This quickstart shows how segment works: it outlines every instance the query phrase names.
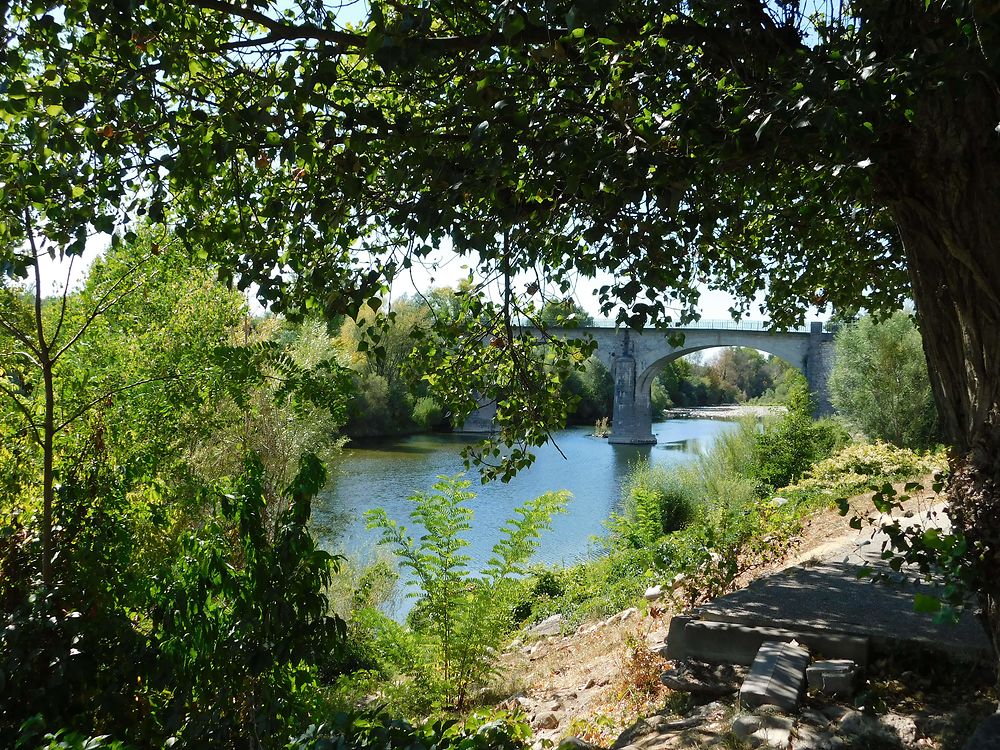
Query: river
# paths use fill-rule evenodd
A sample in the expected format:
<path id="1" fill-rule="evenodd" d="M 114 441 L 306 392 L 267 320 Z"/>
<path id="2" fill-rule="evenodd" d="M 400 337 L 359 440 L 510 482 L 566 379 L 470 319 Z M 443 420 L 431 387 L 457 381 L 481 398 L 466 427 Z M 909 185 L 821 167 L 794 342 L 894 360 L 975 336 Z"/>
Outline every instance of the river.
<path id="1" fill-rule="evenodd" d="M 658 442 L 655 446 L 616 446 L 591 436 L 592 427 L 569 428 L 556 433 L 555 441 L 565 458 L 550 444 L 536 451 L 536 463 L 506 484 L 494 482 L 482 486 L 475 471 L 468 472 L 477 496 L 470 504 L 475 513 L 467 550 L 474 568 L 486 561 L 504 523 L 521 503 L 546 492 L 565 489 L 573 493 L 566 513 L 555 518 L 552 531 L 543 536 L 534 561 L 549 564 L 573 564 L 594 548 L 592 537 L 605 533 L 604 522 L 619 503 L 621 483 L 634 463 L 643 457 L 655 465 L 674 465 L 688 460 L 711 447 L 718 435 L 737 426 L 731 422 L 702 419 L 675 419 L 652 425 Z M 430 490 L 438 475 L 452 475 L 463 471 L 460 451 L 470 436 L 422 434 L 396 440 L 348 446 L 334 464 L 331 489 L 314 504 L 314 526 L 324 546 L 362 560 L 371 558 L 378 532 L 366 530 L 362 515 L 367 508 L 381 507 L 395 520 L 409 527 L 410 494 Z"/>

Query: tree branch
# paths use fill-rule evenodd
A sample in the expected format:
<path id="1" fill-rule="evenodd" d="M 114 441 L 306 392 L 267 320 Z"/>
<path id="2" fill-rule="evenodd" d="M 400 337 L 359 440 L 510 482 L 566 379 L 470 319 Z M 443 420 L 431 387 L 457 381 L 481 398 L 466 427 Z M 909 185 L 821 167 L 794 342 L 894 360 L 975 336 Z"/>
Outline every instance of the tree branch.
<path id="1" fill-rule="evenodd" d="M 77 332 L 55 354 L 52 358 L 53 364 L 82 337 L 97 317 L 140 286 L 142 282 L 138 283 L 118 296 L 108 304 L 108 299 L 115 290 L 139 268 L 151 258 L 153 254 L 147 254 L 131 267 L 108 288 L 98 301 Z"/>
<path id="2" fill-rule="evenodd" d="M 25 228 L 34 261 L 33 265 L 35 282 L 34 307 L 38 358 L 44 366 L 48 360 L 48 347 L 45 340 L 42 313 L 42 297 L 40 267 L 40 255 L 37 248 L 34 233 L 32 229 L 29 210 L 25 206 L 24 213 Z"/>
<path id="3" fill-rule="evenodd" d="M 79 408 L 69 417 L 63 420 L 59 425 L 55 427 L 54 433 L 57 434 L 71 424 L 77 419 L 100 402 L 118 394 L 149 383 L 156 382 L 164 382 L 179 379 L 183 376 L 176 374 L 170 375 L 160 376 L 140 380 L 111 390 L 93 399 Z"/>
<path id="4" fill-rule="evenodd" d="M 74 260 L 76 256 L 70 255 L 67 273 L 60 305 L 60 311 L 58 321 L 52 337 L 52 344 L 54 345 L 58 338 L 64 322 L 67 305 L 67 299 Z"/>
<path id="5" fill-rule="evenodd" d="M 0 383 L 0 392 L 7 396 L 17 408 L 17 409 L 23 413 L 27 421 L 27 424 L 31 431 L 36 442 L 39 446 L 43 446 L 43 441 L 37 425 L 35 424 L 34 417 L 30 410 L 21 402 L 18 394 L 12 389 Z"/>
<path id="6" fill-rule="evenodd" d="M 42 356 L 34 342 L 21 331 L 13 326 L 6 320 L 0 316 L 0 327 L 4 330 L 16 340 L 26 346 L 34 356 L 32 359 L 33 363 L 40 366 L 36 358 Z"/>

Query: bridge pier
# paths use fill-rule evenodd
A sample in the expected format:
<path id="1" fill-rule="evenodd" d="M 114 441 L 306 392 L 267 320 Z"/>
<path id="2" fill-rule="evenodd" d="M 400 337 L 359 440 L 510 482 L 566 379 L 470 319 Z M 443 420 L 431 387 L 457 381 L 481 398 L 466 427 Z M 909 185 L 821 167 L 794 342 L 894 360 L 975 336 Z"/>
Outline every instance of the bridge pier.
<path id="1" fill-rule="evenodd" d="M 650 394 L 649 388 L 638 387 L 637 367 L 630 340 L 629 332 L 625 330 L 621 354 L 614 359 L 613 376 L 615 385 L 612 416 L 612 426 L 608 441 L 612 444 L 646 445 L 657 443 L 656 437 L 652 433 Z"/>
<path id="2" fill-rule="evenodd" d="M 813 413 L 816 418 L 832 414 L 834 410 L 830 401 L 828 383 L 835 354 L 832 334 L 824 332 L 822 322 L 811 322 L 808 346 L 805 362 L 804 372 L 813 401 Z"/>

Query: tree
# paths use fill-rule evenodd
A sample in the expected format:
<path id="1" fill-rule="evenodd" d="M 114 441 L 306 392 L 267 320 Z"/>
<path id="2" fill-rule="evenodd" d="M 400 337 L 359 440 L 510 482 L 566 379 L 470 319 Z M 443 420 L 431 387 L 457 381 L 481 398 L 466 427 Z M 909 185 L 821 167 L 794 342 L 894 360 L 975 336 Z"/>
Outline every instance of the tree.
<path id="1" fill-rule="evenodd" d="M 757 397 L 773 386 L 773 377 L 767 362 L 757 350 L 741 347 L 728 347 L 723 350 L 712 364 L 723 382 L 732 383 L 741 393 L 743 399 Z"/>
<path id="2" fill-rule="evenodd" d="M 96 323 L 127 298 L 145 291 L 160 270 L 153 253 L 144 248 L 109 274 L 96 274 L 99 280 L 83 295 L 71 297 L 68 276 L 54 301 L 47 301 L 40 271 L 43 249 L 26 214 L 25 225 L 29 240 L 30 254 L 23 257 L 32 269 L 33 283 L 29 286 L 6 283 L 0 286 L 0 391 L 5 409 L 14 412 L 2 421 L 19 426 L 10 437 L 17 439 L 25 438 L 41 453 L 39 482 L 42 498 L 41 529 L 42 545 L 41 576 L 46 585 L 51 584 L 51 565 L 55 550 L 53 542 L 53 508 L 55 497 L 58 441 L 88 412 L 121 393 L 151 382 L 164 382 L 180 377 L 174 369 L 149 373 L 131 382 L 119 379 L 113 384 L 105 383 L 88 370 L 75 369 L 68 363 L 79 348 L 84 347 Z"/>
<path id="3" fill-rule="evenodd" d="M 919 334 L 910 315 L 901 311 L 880 322 L 868 315 L 839 331 L 836 340 L 836 358 L 830 381 L 831 400 L 836 409 L 869 437 L 890 442 L 902 447 L 925 448 L 937 440 L 937 419 Z"/>
<path id="4" fill-rule="evenodd" d="M 591 326 L 595 323 L 593 317 L 574 300 L 569 297 L 563 300 L 548 300 L 542 307 L 537 317 L 537 322 L 546 327 L 570 327 Z"/>
<path id="5" fill-rule="evenodd" d="M 981 1 L 905 0 L 825 6 L 793 2 L 526 2 L 517 7 L 469 0 L 444 4 L 372 2 L 367 13 L 332 3 L 151 2 L 126 15 L 117 4 L 80 0 L 63 3 L 61 16 L 20 0 L 4 16 L 8 42 L 2 75 L 13 82 L 3 109 L 35 151 L 62 154 L 38 133 L 49 106 L 75 105 L 75 90 L 110 92 L 93 106 L 129 108 L 120 118 L 130 143 L 158 165 L 148 176 L 150 213 L 172 206 L 182 236 L 199 239 L 245 284 L 255 283 L 278 310 L 354 313 L 386 283 L 446 239 L 460 256 L 476 252 L 481 278 L 501 285 L 500 304 L 470 302 L 469 320 L 480 326 L 482 349 L 438 358 L 462 384 L 441 388 L 462 410 L 474 407 L 473 386 L 509 391 L 499 422 L 535 443 L 565 415 L 538 395 L 558 392 L 528 357 L 534 343 L 516 335 L 512 322 L 523 305 L 514 290 L 518 270 L 533 269 L 569 292 L 575 273 L 615 275 L 601 290 L 601 306 L 631 325 L 669 319 L 676 303 L 684 320 L 696 315 L 699 279 L 738 293 L 737 313 L 747 311 L 759 291 L 776 326 L 797 323 L 810 305 L 890 310 L 907 294 L 915 303 L 943 434 L 955 447 L 950 509 L 957 529 L 966 534 L 994 634 L 1000 635 L 1000 580 L 993 561 L 1000 550 L 1000 261 L 995 251 L 1000 184 L 995 65 L 1000 39 L 1000 8 Z M 54 56 L 56 64 L 86 62 L 84 85 L 48 86 L 36 77 Z M 20 217 L 25 202 L 4 192 L 4 216 Z M 16 197 L 35 190 L 34 178 L 17 183 Z M 18 145 L 18 169 L 35 168 Z M 51 173 L 44 184 L 76 184 Z M 98 138 L 83 153 L 106 148 Z"/>

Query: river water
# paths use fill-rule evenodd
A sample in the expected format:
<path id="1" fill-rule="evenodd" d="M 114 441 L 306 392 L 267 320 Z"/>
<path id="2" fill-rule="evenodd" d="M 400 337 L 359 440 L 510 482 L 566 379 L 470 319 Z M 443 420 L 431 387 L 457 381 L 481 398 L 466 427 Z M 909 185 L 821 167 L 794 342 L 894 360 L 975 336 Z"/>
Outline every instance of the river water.
<path id="1" fill-rule="evenodd" d="M 470 504 L 475 513 L 467 550 L 475 569 L 487 560 L 504 524 L 520 504 L 546 492 L 565 489 L 573 493 L 566 513 L 555 518 L 552 531 L 544 535 L 534 560 L 546 564 L 573 564 L 595 548 L 592 538 L 605 532 L 604 522 L 619 503 L 621 485 L 631 466 L 643 457 L 655 465 L 676 465 L 710 448 L 719 435 L 735 427 L 735 423 L 702 419 L 676 419 L 652 425 L 658 442 L 655 446 L 617 446 L 589 435 L 591 427 L 570 428 L 556 433 L 555 440 L 565 459 L 552 444 L 536 450 L 536 462 L 505 485 L 495 481 L 482 486 L 474 470 L 468 473 L 477 496 Z M 382 507 L 397 522 L 409 527 L 410 495 L 418 491 L 429 491 L 439 475 L 453 475 L 463 471 L 460 451 L 469 439 L 468 435 L 421 434 L 391 441 L 348 446 L 332 468 L 332 488 L 314 504 L 314 526 L 324 546 L 363 561 L 371 558 L 379 532 L 366 530 L 362 514 L 368 508 Z M 411 529 L 411 534 L 419 537 L 420 530 Z"/>

